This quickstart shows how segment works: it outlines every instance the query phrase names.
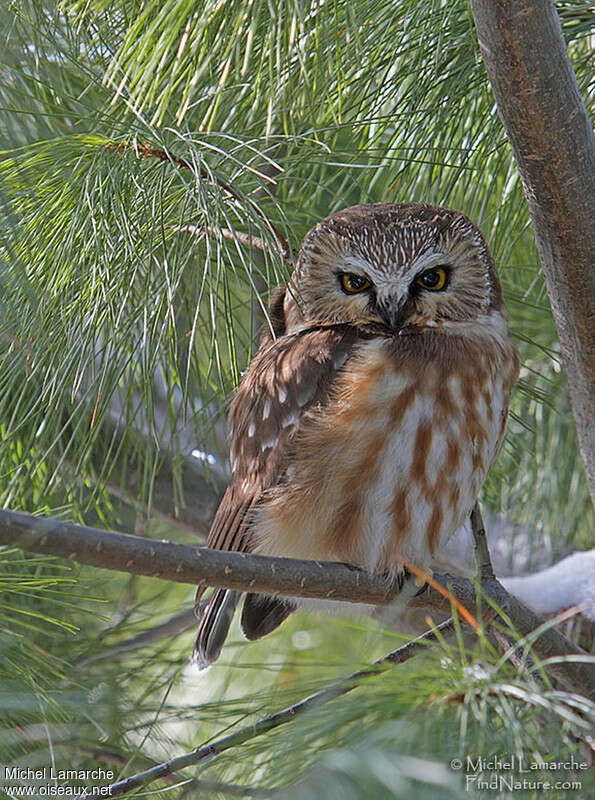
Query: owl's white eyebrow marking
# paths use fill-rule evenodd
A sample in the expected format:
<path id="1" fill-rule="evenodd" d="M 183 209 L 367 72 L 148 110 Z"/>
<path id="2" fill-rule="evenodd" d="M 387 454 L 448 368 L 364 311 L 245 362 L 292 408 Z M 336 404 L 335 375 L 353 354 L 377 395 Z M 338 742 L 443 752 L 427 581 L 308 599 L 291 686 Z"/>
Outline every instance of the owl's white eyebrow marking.
<path id="1" fill-rule="evenodd" d="M 338 273 L 339 275 L 345 271 L 349 271 L 366 274 L 366 271 L 370 271 L 371 265 L 368 259 L 362 255 L 353 253 L 344 256 L 341 262 L 341 268 Z"/>
<path id="2" fill-rule="evenodd" d="M 442 264 L 450 266 L 450 261 L 448 256 L 441 250 L 437 250 L 432 248 L 423 252 L 416 258 L 411 261 L 410 269 L 407 270 L 407 275 L 412 274 L 416 274 L 426 268 L 440 264 Z"/>

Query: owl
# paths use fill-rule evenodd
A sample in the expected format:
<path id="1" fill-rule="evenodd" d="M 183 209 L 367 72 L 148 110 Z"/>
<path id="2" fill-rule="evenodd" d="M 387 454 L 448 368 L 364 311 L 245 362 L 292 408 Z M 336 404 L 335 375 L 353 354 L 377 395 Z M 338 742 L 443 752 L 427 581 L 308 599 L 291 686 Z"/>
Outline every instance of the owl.
<path id="1" fill-rule="evenodd" d="M 509 330 L 496 270 L 484 238 L 476 226 L 461 212 L 419 203 L 359 205 L 340 211 L 316 225 L 306 236 L 287 287 L 276 292 L 270 311 L 272 334 L 265 335 L 229 410 L 231 479 L 207 539 L 208 547 L 286 557 L 347 562 L 374 572 L 397 574 L 404 560 L 430 572 L 445 563 L 451 538 L 465 525 L 503 438 L 511 392 L 518 375 L 519 361 Z M 194 657 L 202 668 L 218 658 L 241 594 L 217 588 L 203 607 L 198 605 L 203 589 L 197 592 L 198 629 Z M 299 605 L 299 600 L 246 593 L 240 622 L 247 639 L 258 639 L 276 628 Z"/>

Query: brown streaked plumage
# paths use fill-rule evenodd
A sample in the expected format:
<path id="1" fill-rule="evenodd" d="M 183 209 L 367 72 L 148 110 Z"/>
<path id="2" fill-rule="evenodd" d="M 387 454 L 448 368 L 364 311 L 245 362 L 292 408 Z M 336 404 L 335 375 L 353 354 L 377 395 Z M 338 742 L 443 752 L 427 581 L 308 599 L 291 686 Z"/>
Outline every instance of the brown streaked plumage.
<path id="1" fill-rule="evenodd" d="M 288 287 L 275 295 L 270 308 L 274 337 L 265 337 L 235 396 L 229 415 L 232 476 L 206 543 L 212 547 L 294 557 L 347 561 L 375 571 L 396 570 L 403 559 L 432 570 L 446 560 L 448 540 L 464 525 L 502 440 L 511 391 L 518 373 L 518 358 L 508 330 L 497 273 L 481 233 L 462 213 L 443 208 L 412 203 L 355 206 L 323 220 L 306 236 Z M 194 655 L 201 666 L 217 659 L 239 598 L 237 592 L 216 589 L 201 613 Z M 241 623 L 247 638 L 258 638 L 278 626 L 299 601 L 246 595 Z"/>

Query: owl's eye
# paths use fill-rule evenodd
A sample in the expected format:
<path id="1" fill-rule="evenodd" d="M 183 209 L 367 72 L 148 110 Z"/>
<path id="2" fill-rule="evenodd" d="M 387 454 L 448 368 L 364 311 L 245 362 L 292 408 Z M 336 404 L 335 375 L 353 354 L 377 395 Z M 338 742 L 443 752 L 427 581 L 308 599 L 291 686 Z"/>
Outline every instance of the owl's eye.
<path id="1" fill-rule="evenodd" d="M 371 281 L 360 275 L 352 273 L 340 273 L 339 278 L 341 287 L 345 293 L 352 294 L 362 292 L 370 288 L 372 285 Z"/>
<path id="2" fill-rule="evenodd" d="M 445 287 L 447 278 L 447 270 L 443 267 L 439 266 L 427 270 L 420 274 L 416 279 L 415 284 L 430 291 L 440 291 Z"/>

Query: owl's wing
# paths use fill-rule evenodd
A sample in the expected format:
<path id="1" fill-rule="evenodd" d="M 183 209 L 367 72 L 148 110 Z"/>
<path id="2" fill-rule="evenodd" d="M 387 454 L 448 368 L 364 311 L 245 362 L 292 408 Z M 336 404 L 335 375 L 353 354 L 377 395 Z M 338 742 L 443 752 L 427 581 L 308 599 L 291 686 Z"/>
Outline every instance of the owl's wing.
<path id="1" fill-rule="evenodd" d="M 296 437 L 308 420 L 309 412 L 325 406 L 335 384 L 335 379 L 352 352 L 362 333 L 346 324 L 311 328 L 283 335 L 273 341 L 264 341 L 244 377 L 232 404 L 229 416 L 231 439 L 230 455 L 232 471 L 230 483 L 217 511 L 207 541 L 207 546 L 215 549 L 248 552 L 251 548 L 250 530 L 254 511 L 266 491 L 279 483 L 289 465 Z M 202 613 L 195 648 L 197 662 L 204 664 L 211 663 L 218 656 L 239 598 L 235 592 L 216 590 Z M 285 601 L 249 596 L 242 622 L 247 638 L 258 638 L 276 627 L 292 609 Z M 204 591 L 198 588 L 197 602 Z"/>
<path id="2" fill-rule="evenodd" d="M 232 478 L 217 512 L 207 540 L 208 547 L 225 550 L 250 551 L 250 511 L 259 501 L 265 491 L 279 483 L 287 468 L 296 436 L 304 424 L 310 410 L 325 406 L 335 383 L 334 379 L 347 360 L 360 336 L 353 327 L 339 326 L 313 328 L 281 337 L 260 349 L 245 376 L 231 406 L 229 417 L 231 436 L 230 454 Z"/>

